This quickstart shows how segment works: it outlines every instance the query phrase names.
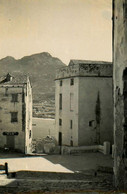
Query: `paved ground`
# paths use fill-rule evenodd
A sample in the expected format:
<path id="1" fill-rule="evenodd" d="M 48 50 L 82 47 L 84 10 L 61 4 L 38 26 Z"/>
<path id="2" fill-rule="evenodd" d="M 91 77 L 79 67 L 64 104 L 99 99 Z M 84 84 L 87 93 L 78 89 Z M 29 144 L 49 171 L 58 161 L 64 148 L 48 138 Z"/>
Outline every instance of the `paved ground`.
<path id="1" fill-rule="evenodd" d="M 29 170 L 34 171 L 41 171 L 60 172 L 71 172 L 82 171 L 87 170 L 96 169 L 97 166 L 105 166 L 112 167 L 113 165 L 113 160 L 111 157 L 111 155 L 109 156 L 104 155 L 100 153 L 84 153 L 86 154 L 78 155 L 54 155 L 34 156 L 29 156 L 25 157 L 21 155 L 10 155 L 8 154 L 4 155 L 0 155 L 0 164 L 5 164 L 3 163 L 7 162 L 9 167 L 9 171 Z"/>
<path id="2" fill-rule="evenodd" d="M 109 167 L 113 167 L 113 161 L 111 156 L 106 156 L 100 153 L 87 153 L 80 155 L 54 155 L 32 156 L 28 156 L 26 157 L 21 154 L 13 154 L 5 153 L 0 155 L 0 164 L 5 164 L 3 163 L 8 162 L 9 172 L 17 171 L 16 177 L 11 177 L 8 179 L 5 174 L 1 171 L 0 180 L 0 194 L 9 193 L 44 193 L 50 192 L 54 194 L 55 192 L 60 193 L 75 193 L 71 191 L 77 191 L 77 193 L 97 193 L 94 191 L 110 191 L 114 192 L 112 184 L 112 174 L 97 173 L 97 175 L 93 174 L 89 174 L 88 172 L 95 172 L 98 166 Z M 86 192 L 86 190 L 93 190 L 90 192 Z"/>

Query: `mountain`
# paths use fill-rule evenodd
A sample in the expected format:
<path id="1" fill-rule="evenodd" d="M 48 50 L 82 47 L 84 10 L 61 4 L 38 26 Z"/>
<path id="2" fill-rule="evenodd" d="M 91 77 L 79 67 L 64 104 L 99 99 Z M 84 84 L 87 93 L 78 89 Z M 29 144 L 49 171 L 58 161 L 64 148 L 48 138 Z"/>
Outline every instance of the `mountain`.
<path id="1" fill-rule="evenodd" d="M 66 65 L 59 59 L 54 57 L 53 57 L 48 53 L 47 52 L 43 52 L 43 53 L 34 54 L 30 56 L 26 56 L 22 58 L 17 60 L 14 58 L 10 56 L 8 56 L 0 60 L 0 76 L 6 75 L 8 73 L 13 74 L 13 76 L 17 74 L 15 73 L 23 73 L 27 75 L 29 75 L 31 82 L 33 90 L 33 102 L 38 103 L 42 102 L 45 100 L 50 99 L 54 99 L 55 89 L 55 82 L 54 82 L 56 70 Z"/>

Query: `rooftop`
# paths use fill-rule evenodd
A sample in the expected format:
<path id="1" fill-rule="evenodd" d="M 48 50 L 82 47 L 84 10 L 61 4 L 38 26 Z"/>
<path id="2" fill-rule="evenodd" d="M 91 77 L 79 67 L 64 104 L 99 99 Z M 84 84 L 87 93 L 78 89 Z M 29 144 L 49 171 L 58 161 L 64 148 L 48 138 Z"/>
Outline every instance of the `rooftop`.
<path id="1" fill-rule="evenodd" d="M 20 74 L 13 75 L 8 73 L 8 74 L 2 77 L 0 77 L 0 85 L 16 85 L 19 84 L 17 85 L 22 84 L 26 84 L 27 82 L 27 76 L 19 73 Z"/>
<path id="2" fill-rule="evenodd" d="M 68 66 L 67 67 L 63 67 L 58 70 L 57 71 L 56 75 L 56 79 L 59 79 L 73 77 L 112 77 L 113 75 L 113 66 L 111 62 L 100 61 L 96 61 L 80 60 L 70 60 L 70 62 Z"/>
<path id="3" fill-rule="evenodd" d="M 92 64 L 96 65 L 105 64 L 113 64 L 111 62 L 103 61 L 95 61 L 87 60 L 83 60 L 71 59 L 69 63 L 69 67 L 71 65 L 76 65 L 85 64 L 83 65 L 88 64 Z"/>

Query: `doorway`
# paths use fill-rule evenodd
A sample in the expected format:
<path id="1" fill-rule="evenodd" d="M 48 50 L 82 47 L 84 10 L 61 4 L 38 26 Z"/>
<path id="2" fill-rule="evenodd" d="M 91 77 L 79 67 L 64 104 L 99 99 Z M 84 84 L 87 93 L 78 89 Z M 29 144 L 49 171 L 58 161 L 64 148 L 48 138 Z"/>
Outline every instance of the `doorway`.
<path id="1" fill-rule="evenodd" d="M 6 140 L 7 148 L 12 149 L 16 148 L 15 147 L 15 137 L 13 136 L 6 136 Z"/>
<path id="2" fill-rule="evenodd" d="M 62 146 L 62 132 L 59 132 L 59 146 Z"/>

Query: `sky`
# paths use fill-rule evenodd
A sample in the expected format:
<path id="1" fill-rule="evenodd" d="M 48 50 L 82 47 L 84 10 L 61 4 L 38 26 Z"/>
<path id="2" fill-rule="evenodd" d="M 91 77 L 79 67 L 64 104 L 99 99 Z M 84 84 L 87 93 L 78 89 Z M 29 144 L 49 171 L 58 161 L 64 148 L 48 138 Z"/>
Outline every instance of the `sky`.
<path id="1" fill-rule="evenodd" d="M 50 53 L 53 57 L 57 57 L 62 60 L 65 64 L 69 63 L 70 59 L 97 60 L 112 61 L 112 19 L 111 0 L 0 0 L 0 59 L 8 56 L 12 56 L 17 59 L 21 58 L 25 56 L 37 53 L 46 52 Z"/>

